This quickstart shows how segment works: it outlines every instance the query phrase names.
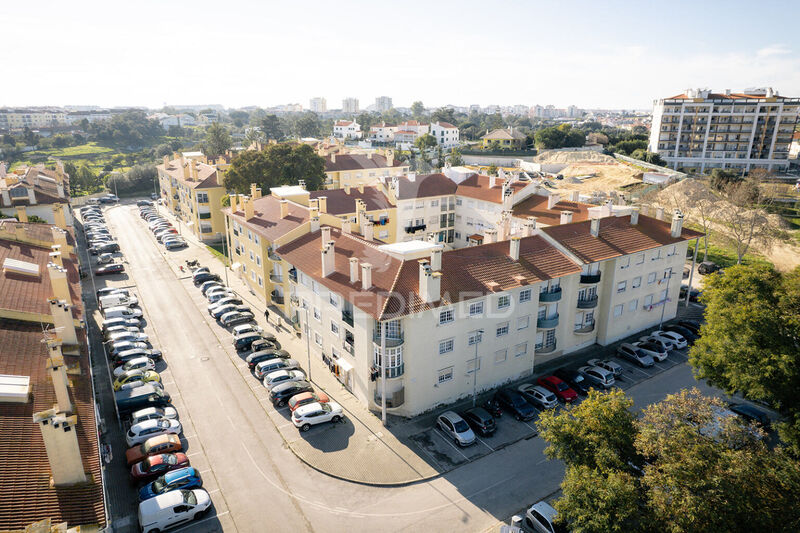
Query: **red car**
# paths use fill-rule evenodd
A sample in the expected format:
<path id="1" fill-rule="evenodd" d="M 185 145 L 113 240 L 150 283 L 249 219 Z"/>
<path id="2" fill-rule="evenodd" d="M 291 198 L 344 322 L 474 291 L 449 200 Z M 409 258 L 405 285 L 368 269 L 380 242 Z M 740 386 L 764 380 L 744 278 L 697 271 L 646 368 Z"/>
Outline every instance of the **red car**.
<path id="1" fill-rule="evenodd" d="M 147 481 L 164 474 L 165 473 L 177 469 L 190 466 L 190 462 L 184 453 L 172 453 L 166 454 L 153 455 L 140 462 L 135 464 L 131 469 L 131 477 L 134 482 Z"/>
<path id="2" fill-rule="evenodd" d="M 309 392 L 297 394 L 290 398 L 288 404 L 291 411 L 295 411 L 299 407 L 314 402 L 323 403 L 327 403 L 331 400 L 325 393 L 319 392 L 317 393 Z"/>
<path id="3" fill-rule="evenodd" d="M 97 276 L 107 275 L 119 273 L 124 272 L 124 266 L 121 264 L 112 264 L 95 269 L 94 273 Z"/>
<path id="4" fill-rule="evenodd" d="M 577 399 L 577 393 L 562 380 L 557 377 L 550 375 L 552 376 L 544 376 L 537 379 L 537 384 L 554 393 L 558 399 L 566 403 L 569 403 Z"/>

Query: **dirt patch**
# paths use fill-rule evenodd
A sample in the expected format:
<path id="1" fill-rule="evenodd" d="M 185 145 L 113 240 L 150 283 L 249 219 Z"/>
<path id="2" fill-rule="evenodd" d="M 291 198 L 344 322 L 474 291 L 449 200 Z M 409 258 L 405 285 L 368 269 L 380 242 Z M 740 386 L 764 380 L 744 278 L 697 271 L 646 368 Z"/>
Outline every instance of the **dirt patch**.
<path id="1" fill-rule="evenodd" d="M 616 164 L 617 160 L 610 156 L 594 151 L 588 150 L 586 151 L 546 151 L 534 158 L 534 162 L 539 163 L 563 163 L 567 164 L 576 163 L 603 163 Z"/>

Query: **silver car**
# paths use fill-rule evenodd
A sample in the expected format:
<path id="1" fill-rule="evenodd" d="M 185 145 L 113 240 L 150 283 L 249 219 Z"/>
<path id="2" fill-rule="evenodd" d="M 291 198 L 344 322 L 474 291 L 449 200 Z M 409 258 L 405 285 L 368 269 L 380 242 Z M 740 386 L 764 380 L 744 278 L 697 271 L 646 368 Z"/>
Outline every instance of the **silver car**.
<path id="1" fill-rule="evenodd" d="M 645 368 L 654 366 L 654 361 L 652 357 L 634 345 L 629 343 L 624 343 L 618 347 L 617 352 L 620 356 L 633 362 Z"/>
<path id="2" fill-rule="evenodd" d="M 615 381 L 613 373 L 603 368 L 595 366 L 583 366 L 577 370 L 591 383 L 607 389 L 614 385 Z"/>
<path id="3" fill-rule="evenodd" d="M 445 434 L 451 438 L 460 446 L 469 446 L 476 442 L 476 436 L 465 420 L 459 415 L 451 410 L 441 414 L 437 419 L 437 425 Z"/>

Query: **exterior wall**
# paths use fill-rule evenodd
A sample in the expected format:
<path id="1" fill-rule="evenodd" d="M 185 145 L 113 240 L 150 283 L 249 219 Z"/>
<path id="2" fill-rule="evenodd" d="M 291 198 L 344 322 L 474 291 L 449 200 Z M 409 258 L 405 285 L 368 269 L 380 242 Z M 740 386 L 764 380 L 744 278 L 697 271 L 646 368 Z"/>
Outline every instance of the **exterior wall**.
<path id="1" fill-rule="evenodd" d="M 344 171 L 336 171 L 326 172 L 327 180 L 326 178 L 325 189 L 336 189 L 343 188 L 347 185 L 353 187 L 360 185 L 372 185 L 379 177 L 401 176 L 408 173 L 409 166 L 398 166 L 396 167 L 375 168 L 367 169 L 359 169 Z"/>
<path id="2" fill-rule="evenodd" d="M 216 242 L 222 240 L 226 233 L 225 226 L 225 218 L 221 211 L 221 201 L 226 192 L 223 187 L 194 189 L 168 174 L 162 167 L 158 167 L 158 174 L 162 200 L 170 212 L 179 217 L 186 223 L 193 222 L 191 230 L 195 237 L 204 242 Z M 198 202 L 198 193 L 207 195 L 208 201 Z M 201 213 L 204 215 L 209 214 L 210 218 L 201 218 Z M 202 231 L 207 228 L 211 231 Z"/>
<path id="3" fill-rule="evenodd" d="M 453 245 L 455 232 L 455 195 L 442 195 L 444 196 L 399 200 L 397 208 L 397 226 L 398 232 L 397 241 L 424 240 L 434 238 L 436 242 L 445 243 Z M 405 230 L 409 227 L 421 227 L 420 219 L 426 228 L 411 232 Z M 441 215 L 448 215 L 447 224 L 442 225 Z M 447 210 L 442 210 L 443 205 L 447 206 Z M 454 238 L 449 238 L 452 231 Z M 452 225 L 450 219 L 454 220 Z"/>
<path id="4" fill-rule="evenodd" d="M 487 230 L 496 228 L 501 216 L 503 210 L 501 205 L 497 203 L 456 195 L 456 224 L 455 229 L 459 236 L 454 241 L 454 248 L 466 247 L 467 243 L 467 237 L 474 234 L 482 234 Z"/>
<path id="5" fill-rule="evenodd" d="M 436 123 L 432 123 L 430 128 L 431 130 L 431 134 L 436 138 L 438 143 L 442 148 L 447 149 L 455 147 L 459 145 L 459 132 L 458 128 L 445 128 L 440 126 Z"/>
<path id="6" fill-rule="evenodd" d="M 270 294 L 273 289 L 270 277 L 272 273 L 272 264 L 268 257 L 267 251 L 270 243 L 234 218 L 229 216 L 228 228 L 231 245 L 231 256 L 232 262 L 238 262 L 242 264 L 242 268 L 238 272 L 238 276 L 265 302 L 271 301 Z"/>

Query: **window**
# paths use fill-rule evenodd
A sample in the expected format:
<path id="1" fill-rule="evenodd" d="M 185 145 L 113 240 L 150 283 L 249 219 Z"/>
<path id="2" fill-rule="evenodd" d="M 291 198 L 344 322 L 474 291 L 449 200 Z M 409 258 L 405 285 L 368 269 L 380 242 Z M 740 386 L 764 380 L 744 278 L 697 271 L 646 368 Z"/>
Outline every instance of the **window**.
<path id="1" fill-rule="evenodd" d="M 475 330 L 477 331 L 473 331 L 468 334 L 468 345 L 471 346 L 477 343 L 481 343 L 483 331 L 481 330 Z"/>
<path id="2" fill-rule="evenodd" d="M 499 337 L 508 334 L 509 328 L 509 324 L 508 322 L 504 322 L 499 324 L 498 324 L 496 328 L 496 336 Z"/>
<path id="3" fill-rule="evenodd" d="M 439 201 L 437 200 L 434 200 L 430 201 L 430 206 L 433 207 L 437 207 L 439 205 Z"/>
<path id="4" fill-rule="evenodd" d="M 651 284 L 655 282 L 656 280 L 656 273 L 654 272 L 650 272 L 652 273 L 648 274 L 648 284 Z"/>
<path id="5" fill-rule="evenodd" d="M 498 309 L 504 309 L 509 307 L 510 305 L 510 296 L 508 295 L 501 295 L 498 299 L 497 305 Z"/>
<path id="6" fill-rule="evenodd" d="M 452 366 L 438 371 L 438 383 L 441 384 L 453 380 L 453 368 Z"/>
<path id="7" fill-rule="evenodd" d="M 645 260 L 645 256 L 644 253 L 642 253 L 637 255 L 636 262 L 637 265 L 643 264 Z"/>
<path id="8" fill-rule="evenodd" d="M 517 330 L 520 330 L 528 328 L 530 324 L 530 317 L 531 316 L 528 315 L 521 317 L 520 316 L 517 320 Z"/>
<path id="9" fill-rule="evenodd" d="M 309 304 L 307 300 L 303 299 L 302 302 L 302 307 L 303 309 L 307 309 L 309 308 Z"/>
<path id="10" fill-rule="evenodd" d="M 666 269 L 665 268 L 662 279 L 665 280 L 671 277 L 672 273 L 672 268 L 670 267 Z"/>
<path id="11" fill-rule="evenodd" d="M 469 309 L 469 315 L 471 316 L 482 315 L 484 310 L 484 303 L 482 300 L 481 302 L 477 302 L 470 304 Z"/>
<path id="12" fill-rule="evenodd" d="M 629 267 L 630 263 L 630 258 L 631 257 L 627 256 L 626 257 L 620 258 L 620 269 L 625 269 Z"/>
<path id="13" fill-rule="evenodd" d="M 651 295 L 647 295 L 644 300 L 644 306 L 647 307 L 651 305 L 652 305 L 653 296 Z"/>
<path id="14" fill-rule="evenodd" d="M 454 348 L 454 340 L 455 339 L 451 338 L 440 341 L 439 346 L 439 354 L 442 354 L 452 352 Z"/>
<path id="15" fill-rule="evenodd" d="M 515 347 L 514 351 L 515 357 L 519 357 L 526 354 L 527 353 L 528 345 L 526 341 L 525 343 L 517 344 Z"/>
<path id="16" fill-rule="evenodd" d="M 660 260 L 661 258 L 661 250 L 660 249 L 653 255 L 654 256 L 650 259 L 654 261 L 656 260 Z"/>
<path id="17" fill-rule="evenodd" d="M 629 312 L 633 312 L 637 310 L 638 306 L 638 299 L 634 299 L 629 302 L 628 306 Z"/>
<path id="18" fill-rule="evenodd" d="M 623 282 L 619 282 L 617 286 L 617 292 L 620 293 L 624 292 L 626 289 L 627 285 L 627 281 L 621 281 Z"/>
<path id="19" fill-rule="evenodd" d="M 263 286 L 263 280 L 261 276 L 258 276 L 258 284 L 259 286 Z"/>
<path id="20" fill-rule="evenodd" d="M 457 206 L 461 206 L 462 204 L 462 200 L 460 199 L 456 199 L 456 204 Z"/>
<path id="21" fill-rule="evenodd" d="M 479 357 L 477 358 L 472 358 L 468 360 L 467 361 L 467 373 L 470 374 L 476 371 L 480 371 L 480 364 L 481 358 Z"/>
<path id="22" fill-rule="evenodd" d="M 255 244 L 260 244 L 260 239 L 258 235 L 256 233 L 254 236 L 254 240 Z"/>
<path id="23" fill-rule="evenodd" d="M 314 306 L 313 312 L 313 316 L 317 321 L 321 321 L 321 316 L 319 308 L 315 307 Z"/>
<path id="24" fill-rule="evenodd" d="M 329 293 L 329 301 L 332 306 L 336 308 L 338 308 L 338 299 L 337 295 L 333 293 Z"/>
<path id="25" fill-rule="evenodd" d="M 461 233 L 459 232 L 455 232 L 455 239 L 461 239 Z"/>
<path id="26" fill-rule="evenodd" d="M 256 260 L 254 258 L 254 253 L 251 251 L 249 251 L 249 256 L 251 261 L 252 261 Z"/>
<path id="27" fill-rule="evenodd" d="M 258 254 L 256 257 L 256 264 L 260 266 L 262 261 L 260 256 Z"/>
<path id="28" fill-rule="evenodd" d="M 668 250 L 667 253 L 667 257 L 671 257 L 677 254 L 677 252 L 676 245 L 672 245 Z"/>
<path id="29" fill-rule="evenodd" d="M 339 336 L 339 328 L 337 324 L 333 322 L 332 321 L 330 325 L 331 331 L 334 335 Z"/>
<path id="30" fill-rule="evenodd" d="M 637 288 L 641 286 L 641 282 L 642 280 L 641 276 L 636 276 L 632 281 L 632 288 Z"/>
<path id="31" fill-rule="evenodd" d="M 497 350 L 495 353 L 494 361 L 496 364 L 505 362 L 507 358 L 507 349 L 500 349 L 502 350 Z"/>
<path id="32" fill-rule="evenodd" d="M 659 303 L 666 302 L 667 298 L 667 290 L 665 289 L 659 293 Z"/>
<path id="33" fill-rule="evenodd" d="M 252 242 L 252 234 L 250 230 L 247 231 L 248 240 L 251 240 Z"/>
<path id="34" fill-rule="evenodd" d="M 621 316 L 623 312 L 624 308 L 624 305 L 620 304 L 621 305 L 616 305 L 614 308 L 614 316 L 617 317 Z"/>
<path id="35" fill-rule="evenodd" d="M 448 323 L 453 322 L 454 318 L 454 314 L 452 309 L 444 310 L 439 312 L 439 325 L 447 324 Z"/>
<path id="36" fill-rule="evenodd" d="M 255 271 L 251 271 L 250 274 L 251 279 L 252 281 L 256 281 L 256 276 Z"/>
<path id="37" fill-rule="evenodd" d="M 314 341 L 318 346 L 322 347 L 323 342 L 322 337 L 319 333 L 315 332 L 314 335 Z"/>
<path id="38" fill-rule="evenodd" d="M 529 288 L 521 291 L 520 290 L 519 297 L 519 301 L 520 303 L 529 302 L 531 299 L 532 292 L 530 288 Z"/>

